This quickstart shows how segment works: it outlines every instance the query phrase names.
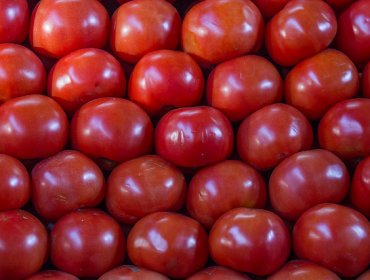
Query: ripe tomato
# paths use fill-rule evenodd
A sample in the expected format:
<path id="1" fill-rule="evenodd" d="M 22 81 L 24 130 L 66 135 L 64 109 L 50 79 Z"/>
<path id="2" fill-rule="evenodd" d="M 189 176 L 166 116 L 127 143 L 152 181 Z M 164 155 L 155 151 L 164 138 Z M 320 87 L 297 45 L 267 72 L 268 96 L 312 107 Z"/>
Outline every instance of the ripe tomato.
<path id="1" fill-rule="evenodd" d="M 50 256 L 54 265 L 63 271 L 70 273 L 78 277 L 87 277 L 96 278 L 120 263 L 124 260 L 125 252 L 125 238 L 119 224 L 111 217 L 99 210 L 92 209 L 86 210 L 78 210 L 70 213 L 64 216 L 56 222 L 51 232 L 50 237 L 52 241 L 51 244 Z"/>
<path id="2" fill-rule="evenodd" d="M 20 97 L 11 99 L 0 106 L 0 153 L 4 153 L 10 155 L 23 159 L 31 159 L 48 157 L 62 150 L 67 141 L 68 135 L 68 120 L 62 108 L 53 100 L 47 96 L 39 95 L 27 95 Z"/>
<path id="3" fill-rule="evenodd" d="M 179 51 L 165 50 L 159 50 L 147 54 L 136 64 L 130 77 L 128 93 L 130 99 L 142 107 L 151 115 L 157 115 L 165 112 L 172 107 L 181 107 L 194 106 L 198 104 L 202 96 L 204 88 L 204 81 L 203 74 L 199 66 L 188 54 Z"/>
<path id="4" fill-rule="evenodd" d="M 47 256 L 48 242 L 48 235 L 46 230 L 42 223 L 33 215 L 23 210 L 12 210 L 8 211 L 0 211 L 0 280 L 25 279 L 40 269 L 46 260 Z"/>
<path id="5" fill-rule="evenodd" d="M 291 66 L 296 64 L 302 60 L 322 51 L 331 43 L 335 36 L 337 29 L 337 24 L 335 15 L 330 6 L 323 1 L 319 0 L 292 0 L 278 13 L 271 19 L 267 25 L 266 31 L 265 42 L 267 50 L 272 59 L 277 63 L 284 66 Z"/>
<path id="6" fill-rule="evenodd" d="M 121 280 L 146 280 L 144 279 L 151 280 L 169 280 L 169 278 L 159 273 L 144 268 L 140 268 L 135 266 L 129 265 L 122 265 L 107 272 L 102 275 L 98 280 L 114 280 L 112 279 Z"/>
<path id="7" fill-rule="evenodd" d="M 27 280 L 51 280 L 49 279 L 56 280 L 79 280 L 78 278 L 71 274 L 65 272 L 54 270 L 45 270 L 47 271 L 42 271 L 26 279 Z"/>
<path id="8" fill-rule="evenodd" d="M 352 178 L 351 186 L 350 191 L 350 197 L 352 205 L 358 210 L 365 214 L 370 219 L 370 155 L 360 162 L 356 168 Z"/>
<path id="9" fill-rule="evenodd" d="M 283 94 L 283 84 L 281 76 L 273 64 L 266 59 L 262 57 L 254 55 L 245 56 L 229 60 L 216 66 L 210 74 L 208 78 L 206 91 L 208 104 L 220 110 L 232 121 L 238 121 L 242 120 L 250 114 L 263 107 L 270 104 L 280 102 Z"/>
<path id="10" fill-rule="evenodd" d="M 2 0 L 0 3 L 0 43 L 22 43 L 26 38 L 28 33 L 29 15 L 28 3 L 27 0 Z"/>
<path id="11" fill-rule="evenodd" d="M 370 98 L 370 60 L 365 67 L 362 74 L 362 96 L 368 98 Z"/>
<path id="12" fill-rule="evenodd" d="M 212 259 L 218 264 L 238 270 L 251 273 L 258 275 L 266 275 L 270 274 L 279 268 L 288 258 L 290 251 L 290 241 L 289 232 L 283 221 L 275 214 L 266 210 L 260 209 L 236 208 L 227 212 L 218 219 L 214 225 L 209 235 L 209 246 Z"/>
<path id="13" fill-rule="evenodd" d="M 298 257 L 315 262 L 316 263 L 322 265 L 344 277 L 353 277 L 363 272 L 370 262 L 370 224 L 366 217 L 351 208 L 336 204 L 325 203 L 313 207 L 308 210 L 299 218 L 294 227 L 293 232 L 293 239 L 294 251 Z"/>
<path id="14" fill-rule="evenodd" d="M 231 269 L 226 268 L 221 266 L 213 266 L 203 269 L 203 270 L 196 273 L 187 279 L 188 280 L 226 280 L 224 279 L 231 280 L 250 280 L 250 278 L 249 277 Z"/>
<path id="15" fill-rule="evenodd" d="M 288 0 L 268 0 L 270 1 L 262 0 L 253 0 L 253 1 L 258 8 L 265 19 L 267 21 L 271 18 L 277 13 L 284 8 L 284 6 L 290 1 Z"/>
<path id="16" fill-rule="evenodd" d="M 185 278 L 190 276 L 202 268 L 205 264 L 208 258 L 207 238 L 207 234 L 198 222 L 181 214 L 168 212 L 156 212 L 143 218 L 136 223 L 128 235 L 128 254 L 131 260 L 135 265 L 145 267 L 175 278 Z"/>

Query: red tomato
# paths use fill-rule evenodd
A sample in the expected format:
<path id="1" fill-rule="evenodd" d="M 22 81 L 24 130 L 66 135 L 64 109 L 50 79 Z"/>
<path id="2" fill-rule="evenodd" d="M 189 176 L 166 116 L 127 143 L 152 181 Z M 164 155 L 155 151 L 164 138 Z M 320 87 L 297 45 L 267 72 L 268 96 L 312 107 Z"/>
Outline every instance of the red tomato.
<path id="1" fill-rule="evenodd" d="M 110 36 L 110 44 L 111 48 L 119 58 L 126 62 L 135 63 L 145 54 L 155 50 L 166 49 L 174 49 L 178 46 L 181 23 L 181 19 L 176 9 L 169 3 L 163 0 L 133 0 L 120 6 L 115 12 L 112 17 L 112 22 Z"/>
<path id="2" fill-rule="evenodd" d="M 39 2 L 33 11 L 30 24 L 29 41 L 36 52 L 42 55 L 59 58 L 75 50 L 83 48 L 101 48 L 105 46 L 108 37 L 109 29 L 109 16 L 103 5 L 97 0 L 44 0 Z"/>
<path id="3" fill-rule="evenodd" d="M 47 271 L 42 271 L 26 279 L 27 280 L 46 280 L 50 279 L 55 280 L 79 280 L 78 278 L 71 274 L 65 272 L 54 270 L 45 270 Z"/>
<path id="4" fill-rule="evenodd" d="M 310 148 L 313 136 L 311 125 L 302 113 L 293 107 L 285 104 L 277 103 L 265 107 L 255 112 L 245 119 L 239 127 L 237 135 L 237 145 L 238 153 L 242 160 L 261 170 L 269 169 L 275 166 L 285 158 L 299 151 Z"/>
<path id="5" fill-rule="evenodd" d="M 356 95 L 359 87 L 359 77 L 356 67 L 348 57 L 339 51 L 332 49 L 327 49 L 322 52 L 301 62 L 290 71 L 285 80 L 285 99 L 287 103 L 295 107 L 307 116 L 309 119 L 316 120 L 320 119 L 327 110 L 335 104 L 343 100 L 351 98 Z"/>
<path id="6" fill-rule="evenodd" d="M 164 115 L 160 120 L 156 128 L 155 137 L 156 153 L 175 165 L 185 167 L 199 167 L 219 162 L 225 159 L 231 154 L 234 140 L 232 127 L 227 118 L 219 111 L 213 108 L 204 106 L 198 106 L 200 107 L 182 108 L 173 110 Z"/>
<path id="7" fill-rule="evenodd" d="M 322 265 L 344 277 L 352 277 L 361 273 L 370 264 L 370 224 L 366 217 L 351 208 L 336 204 L 325 203 L 313 207 L 308 210 L 299 218 L 294 227 L 293 232 L 293 239 L 294 251 L 298 257 L 315 262 L 316 263 Z"/>
<path id="8" fill-rule="evenodd" d="M 23 164 L 15 158 L 4 154 L 0 154 L 0 211 L 2 211 L 21 208 L 27 203 L 30 197 L 31 190 L 30 181 L 29 175 L 27 170 Z"/>
<path id="9" fill-rule="evenodd" d="M 50 236 L 52 241 L 50 255 L 52 261 L 55 266 L 64 271 L 80 277 L 89 277 L 96 278 L 123 261 L 125 254 L 125 238 L 119 224 L 111 217 L 99 210 L 93 209 L 87 210 L 80 210 L 69 213 L 57 221 L 52 230 Z"/>
<path id="10" fill-rule="evenodd" d="M 151 280 L 169 280 L 169 278 L 159 273 L 144 268 L 140 268 L 135 266 L 129 265 L 124 265 L 119 267 L 118 267 L 111 270 L 107 272 L 98 279 L 101 280 L 114 280 L 112 279 L 121 280 L 146 280 L 144 279 Z"/>
<path id="11" fill-rule="evenodd" d="M 193 6 L 185 15 L 182 27 L 182 46 L 185 52 L 191 55 L 204 66 L 209 66 L 259 49 L 262 43 L 263 37 L 264 24 L 262 16 L 257 7 L 250 0 L 210 0 L 203 1 Z"/>
<path id="12" fill-rule="evenodd" d="M 319 141 L 322 148 L 332 151 L 340 157 L 344 159 L 350 159 L 358 157 L 365 157 L 370 155 L 370 120 L 369 116 L 370 108 L 370 99 L 360 98 L 356 99 L 352 99 L 340 102 L 329 109 L 325 114 L 319 123 L 318 134 Z"/>
<path id="13" fill-rule="evenodd" d="M 211 266 L 213 267 L 208 267 L 200 271 L 188 278 L 186 279 L 189 280 L 226 280 L 224 279 L 231 280 L 250 280 L 250 278 L 249 277 L 238 272 L 221 266 Z"/>
<path id="14" fill-rule="evenodd" d="M 48 94 L 60 104 L 66 112 L 72 114 L 84 104 L 91 100 L 101 97 L 124 97 L 126 89 L 126 79 L 120 63 L 110 54 L 100 49 L 88 48 L 75 51 L 64 57 L 57 62 L 49 74 L 48 79 Z"/>
<path id="15" fill-rule="evenodd" d="M 28 33 L 29 15 L 28 3 L 27 0 L 2 0 L 0 3 L 0 43 L 22 43 L 26 38 Z"/>
<path id="16" fill-rule="evenodd" d="M 172 107 L 179 107 L 194 106 L 198 104 L 202 96 L 204 87 L 204 80 L 202 71 L 196 62 L 187 54 L 182 52 L 169 50 L 159 50 L 146 55 L 136 64 L 130 77 L 128 93 L 131 100 L 138 104 L 143 108 L 151 115 L 157 115 L 166 111 Z"/>
<path id="17" fill-rule="evenodd" d="M 206 91 L 208 104 L 220 110 L 232 121 L 240 121 L 257 110 L 267 105 L 281 101 L 283 93 L 283 84 L 281 76 L 275 67 L 266 59 L 262 57 L 254 55 L 248 55 L 223 62 L 216 66 L 210 74 L 208 78 Z"/>
<path id="18" fill-rule="evenodd" d="M 39 95 L 28 95 L 9 100 L 0 106 L 0 153 L 5 153 L 23 159 L 31 159 L 48 157 L 62 150 L 67 141 L 68 135 L 68 120 L 62 108 L 53 100 L 47 96 Z"/>
<path id="19" fill-rule="evenodd" d="M 157 271 L 171 277 L 178 278 L 186 278 L 203 268 L 208 258 L 207 239 L 207 234 L 198 222 L 190 218 L 180 214 L 168 212 L 156 212 L 143 218 L 136 223 L 128 235 L 128 254 L 131 260 L 135 265 L 140 266 Z"/>
<path id="20" fill-rule="evenodd" d="M 363 97 L 370 98 L 370 60 L 365 67 L 362 73 L 362 93 Z"/>
<path id="21" fill-rule="evenodd" d="M 284 6 L 290 1 L 288 0 L 253 0 L 253 1 L 260 11 L 263 16 L 267 21 L 277 13 L 284 8 Z"/>
<path id="22" fill-rule="evenodd" d="M 265 40 L 266 47 L 269 54 L 276 63 L 285 66 L 291 66 L 296 64 L 302 60 L 322 51 L 331 43 L 335 36 L 337 29 L 337 24 L 335 14 L 328 4 L 320 0 L 292 0 L 278 13 L 267 24 Z"/>
<path id="23" fill-rule="evenodd" d="M 10 99 L 24 95 L 37 94 L 43 94 L 46 86 L 46 71 L 40 59 L 30 50 L 20 45 L 14 44 L 0 44 L 0 104 Z"/>
<path id="24" fill-rule="evenodd" d="M 357 0 L 326 0 L 331 7 L 338 12 L 340 12 L 344 9 L 350 5 Z"/>
<path id="25" fill-rule="evenodd" d="M 261 175 L 255 169 L 240 161 L 232 160 L 228 160 L 202 169 L 193 176 L 189 185 L 187 198 L 186 202 L 189 213 L 192 217 L 200 222 L 204 227 L 209 229 L 220 216 L 229 210 L 237 207 L 264 208 L 267 197 L 265 183 Z"/>
<path id="26" fill-rule="evenodd" d="M 350 191 L 350 197 L 352 205 L 358 210 L 365 214 L 370 219 L 370 155 L 360 162 L 358 166 L 357 166 L 353 175 L 352 180 Z"/>
<path id="27" fill-rule="evenodd" d="M 342 201 L 346 195 L 349 188 L 350 178 L 345 165 L 339 158 L 329 151 L 317 149 L 313 150 L 299 152 L 287 158 L 278 165 L 273 171 L 270 177 L 269 188 L 269 197 L 272 206 L 279 215 L 285 219 L 294 220 L 298 219 L 301 214 L 313 206 L 325 202 L 329 202 L 336 203 Z"/>
<path id="28" fill-rule="evenodd" d="M 40 269 L 46 260 L 47 256 L 48 240 L 48 235 L 46 230 L 42 223 L 35 217 L 29 213 L 23 210 L 13 210 L 0 212 L 0 280 L 25 279 Z"/>
<path id="29" fill-rule="evenodd" d="M 279 268 L 288 258 L 290 251 L 290 241 L 289 232 L 283 221 L 275 214 L 266 210 L 260 209 L 236 208 L 227 212 L 218 219 L 212 228 L 209 237 L 209 246 L 212 259 L 218 264 L 238 270 L 251 273 L 258 275 L 266 275 L 270 274 Z"/>

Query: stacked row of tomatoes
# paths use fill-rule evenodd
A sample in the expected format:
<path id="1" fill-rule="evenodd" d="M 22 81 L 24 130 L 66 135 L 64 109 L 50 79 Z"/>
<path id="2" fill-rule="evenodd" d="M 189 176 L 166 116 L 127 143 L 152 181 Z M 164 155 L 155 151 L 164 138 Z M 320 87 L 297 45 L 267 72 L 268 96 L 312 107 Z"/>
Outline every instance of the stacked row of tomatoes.
<path id="1" fill-rule="evenodd" d="M 370 54 L 370 0 L 216 0 L 194 1 L 137 0 L 127 1 L 69 0 L 0 0 L 0 280 L 78 279 L 223 279 L 336 279 L 345 278 L 370 279 Z"/>

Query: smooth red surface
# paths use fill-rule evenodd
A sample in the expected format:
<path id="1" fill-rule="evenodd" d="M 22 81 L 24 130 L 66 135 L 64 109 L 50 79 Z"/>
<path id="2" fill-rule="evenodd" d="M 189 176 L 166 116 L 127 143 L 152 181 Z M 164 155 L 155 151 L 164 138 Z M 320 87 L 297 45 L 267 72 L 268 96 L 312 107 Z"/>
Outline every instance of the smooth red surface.
<path id="1" fill-rule="evenodd" d="M 249 280 L 251 279 L 247 276 L 234 270 L 230 269 L 220 266 L 210 266 L 196 273 L 187 279 L 188 280 L 226 280 L 224 279 L 233 280 Z"/>
<path id="2" fill-rule="evenodd" d="M 0 43 L 22 43 L 26 38 L 28 34 L 29 16 L 30 12 L 29 11 L 28 4 L 27 0 L 2 0 L 0 3 Z"/>
<path id="3" fill-rule="evenodd" d="M 352 179 L 350 190 L 350 199 L 353 206 L 355 208 L 364 214 L 370 219 L 370 155 L 360 162 L 356 168 L 354 173 Z"/>
<path id="4" fill-rule="evenodd" d="M 26 279 L 27 280 L 43 280 L 47 279 L 51 280 L 78 280 L 78 278 L 73 275 L 62 271 L 54 270 L 45 270 L 47 271 L 42 271 Z"/>
<path id="5" fill-rule="evenodd" d="M 281 10 L 283 9 L 285 5 L 290 1 L 288 0 L 267 0 L 269 1 L 263 0 L 253 0 L 254 3 L 258 8 L 265 19 L 266 20 L 268 20 Z"/>
<path id="6" fill-rule="evenodd" d="M 112 279 L 119 280 L 146 280 L 144 279 L 153 280 L 169 280 L 169 278 L 159 273 L 144 268 L 140 268 L 132 265 L 124 265 L 113 269 L 107 272 L 100 277 L 99 276 L 99 280 L 114 280 Z"/>
<path id="7" fill-rule="evenodd" d="M 362 85 L 361 83 L 362 89 L 361 87 L 362 95 L 363 97 L 370 98 L 370 60 L 365 67 L 362 73 Z"/>
<path id="8" fill-rule="evenodd" d="M 327 3 L 336 11 L 340 13 L 341 12 L 350 5 L 357 0 L 326 0 Z"/>

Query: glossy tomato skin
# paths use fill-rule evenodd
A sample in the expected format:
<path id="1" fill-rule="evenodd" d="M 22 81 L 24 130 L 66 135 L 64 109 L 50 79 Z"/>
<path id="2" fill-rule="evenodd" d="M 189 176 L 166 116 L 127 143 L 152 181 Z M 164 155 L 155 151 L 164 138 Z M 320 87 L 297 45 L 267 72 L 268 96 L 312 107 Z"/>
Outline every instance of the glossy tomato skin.
<path id="1" fill-rule="evenodd" d="M 234 160 L 228 160 L 206 167 L 198 171 L 192 178 L 189 185 L 186 203 L 188 212 L 192 217 L 200 222 L 204 227 L 209 229 L 220 216 L 229 210 L 238 207 L 261 208 L 265 206 L 267 195 L 265 183 L 262 176 L 252 167 L 240 161 Z"/>
<path id="2" fill-rule="evenodd" d="M 0 43 L 22 43 L 26 38 L 28 33 L 29 15 L 28 3 L 27 0 L 4 0 L 0 2 Z"/>
<path id="3" fill-rule="evenodd" d="M 78 278 L 73 275 L 62 271 L 54 270 L 45 270 L 47 271 L 43 271 L 39 272 L 32 276 L 26 279 L 27 280 L 46 280 L 50 279 L 55 280 L 78 280 Z"/>
<path id="4" fill-rule="evenodd" d="M 50 237 L 52 241 L 51 246 L 50 255 L 52 263 L 61 270 L 72 274 L 78 277 L 87 277 L 96 278 L 117 265 L 124 261 L 125 253 L 125 238 L 119 224 L 111 217 L 100 210 L 92 209 L 86 209 L 84 210 L 77 210 L 64 216 L 56 222 L 51 232 Z"/>
<path id="5" fill-rule="evenodd" d="M 271 205 L 280 216 L 289 220 L 297 220 L 301 214 L 313 206 L 322 203 L 327 202 L 338 203 L 343 200 L 346 195 L 349 188 L 350 178 L 346 167 L 342 161 L 335 155 L 327 150 L 316 149 L 296 153 L 282 161 L 273 171 L 270 177 L 269 188 L 269 196 Z"/>
<path id="6" fill-rule="evenodd" d="M 30 213 L 23 210 L 0 211 L 0 260 L 0 279 L 2 280 L 25 279 L 40 269 L 46 260 L 47 256 L 48 242 L 48 235 L 46 229 L 38 219 Z"/>
<path id="7" fill-rule="evenodd" d="M 239 0 L 213 0 L 209 1 L 202 1 L 189 9 L 184 18 L 182 28 L 182 44 L 183 50 L 193 56 L 198 62 L 207 67 L 259 49 L 262 43 L 263 37 L 264 25 L 262 16 L 259 10 L 251 1 Z"/>
<path id="8" fill-rule="evenodd" d="M 170 277 L 183 279 L 190 276 L 204 267 L 208 257 L 207 238 L 207 234 L 198 222 L 188 217 L 181 214 L 168 212 L 156 212 L 143 218 L 136 223 L 128 235 L 128 254 L 131 260 L 135 265 L 144 267 L 164 274 Z"/>
<path id="9" fill-rule="evenodd" d="M 103 48 L 107 41 L 109 30 L 109 16 L 103 5 L 98 0 L 43 0 L 38 3 L 31 16 L 29 38 L 31 45 L 36 52 L 44 56 L 59 58 L 75 50 L 83 48 Z"/>
<path id="10" fill-rule="evenodd" d="M 179 42 L 181 23 L 181 19 L 176 9 L 171 4 L 164 0 L 159 0 L 155 1 L 149 0 L 133 0 L 120 6 L 115 12 L 112 17 L 110 37 L 110 46 L 114 53 L 122 60 L 131 63 L 135 63 L 145 54 L 155 50 L 166 49 L 175 49 Z"/>
<path id="11" fill-rule="evenodd" d="M 285 80 L 285 99 L 287 103 L 295 107 L 306 115 L 310 120 L 319 120 L 327 110 L 335 104 L 343 100 L 349 99 L 355 96 L 359 88 L 359 77 L 356 67 L 348 57 L 339 51 L 332 49 L 327 49 L 311 57 L 304 60 L 297 65 L 290 71 Z"/>
<path id="12" fill-rule="evenodd" d="M 337 29 L 337 24 L 335 15 L 330 6 L 323 1 L 319 0 L 292 0 L 284 8 L 271 19 L 267 25 L 266 30 L 265 42 L 267 50 L 272 59 L 277 63 L 284 66 L 291 66 L 296 64 L 302 60 L 311 56 L 323 50 L 331 43 L 335 36 Z"/>
<path id="13" fill-rule="evenodd" d="M 159 50 L 147 54 L 136 64 L 130 77 L 128 93 L 130 99 L 144 108 L 149 115 L 157 115 L 168 111 L 168 108 L 194 106 L 198 104 L 202 96 L 204 88 L 204 79 L 202 71 L 198 65 L 191 56 L 183 52 L 170 50 Z"/>
<path id="14" fill-rule="evenodd" d="M 273 167 L 287 157 L 299 151 L 309 149 L 312 143 L 313 134 L 311 125 L 302 113 L 290 105 L 280 103 L 276 103 L 262 108 L 249 116 L 243 121 L 239 127 L 237 135 L 237 148 L 239 156 L 242 160 L 260 170 L 265 170 Z"/>
<path id="15" fill-rule="evenodd" d="M 353 209 L 337 204 L 325 203 L 313 207 L 306 211 L 297 221 L 293 229 L 293 241 L 294 251 L 297 256 L 324 266 L 341 276 L 348 277 L 352 277 L 361 273 L 368 265 L 370 261 L 370 224 L 366 217 Z"/>
<path id="16" fill-rule="evenodd" d="M 48 76 L 48 94 L 60 104 L 66 112 L 72 114 L 84 104 L 94 99 L 101 97 L 124 97 L 126 89 L 126 81 L 124 73 L 120 63 L 110 54 L 103 50 L 92 48 L 87 48 L 74 51 L 60 59 L 54 66 Z"/>
<path id="17" fill-rule="evenodd" d="M 71 123 L 71 141 L 74 148 L 93 158 L 101 158 L 117 162 L 121 162 L 149 153 L 152 147 L 154 129 L 150 119 L 146 112 L 137 105 L 130 101 L 125 99 L 110 97 L 106 97 L 93 100 L 85 104 L 75 113 Z"/>
<path id="18" fill-rule="evenodd" d="M 4 154 L 0 154 L 0 179 L 1 177 L 0 186 L 0 211 L 16 209 L 22 208 L 28 201 L 30 197 L 31 191 L 31 187 L 29 175 L 27 170 L 23 164 L 15 158 L 11 156 Z"/>
<path id="19" fill-rule="evenodd" d="M 199 106 L 197 107 L 181 108 L 170 111 L 161 118 L 156 128 L 155 135 L 155 143 L 156 153 L 173 164 L 183 167 L 199 167 L 219 162 L 227 158 L 232 152 L 234 137 L 231 125 L 227 118 L 218 110 L 207 106 Z"/>
<path id="20" fill-rule="evenodd" d="M 157 272 L 143 268 L 134 266 L 132 265 L 124 265 L 117 267 L 105 273 L 100 277 L 99 276 L 98 280 L 110 280 L 114 279 L 119 280 L 143 280 L 147 279 L 154 280 L 169 280 L 169 278 Z"/>
<path id="21" fill-rule="evenodd" d="M 362 74 L 362 96 L 368 98 L 370 98 L 370 60 L 365 67 Z"/>
<path id="22" fill-rule="evenodd" d="M 364 214 L 370 219 L 370 155 L 360 162 L 356 168 L 352 178 L 351 186 L 350 191 L 350 197 L 352 205 L 358 210 Z"/>
<path id="23" fill-rule="evenodd" d="M 370 99 L 360 98 L 342 101 L 330 108 L 324 115 L 320 121 L 318 129 L 318 137 L 320 145 L 323 148 L 333 152 L 343 159 L 352 159 L 358 157 L 365 157 L 370 155 L 370 119 L 368 115 L 370 108 Z"/>
<path id="24" fill-rule="evenodd" d="M 46 71 L 40 59 L 30 50 L 23 46 L 11 43 L 0 44 L 0 104 L 10 99 L 24 95 L 37 94 L 43 94 L 46 86 Z"/>
<path id="25" fill-rule="evenodd" d="M 69 124 L 66 115 L 61 107 L 53 100 L 47 96 L 39 95 L 28 95 L 11 99 L 0 106 L 0 153 L 5 153 L 21 159 L 31 159 L 48 157 L 62 150 L 67 141 Z"/>
<path id="26" fill-rule="evenodd" d="M 209 242 L 210 254 L 213 260 L 218 264 L 238 270 L 255 274 L 261 276 L 271 274 L 276 270 L 285 262 L 289 255 L 290 251 L 290 239 L 289 232 L 283 221 L 280 217 L 273 213 L 263 209 L 236 208 L 227 212 L 218 219 L 212 228 L 209 237 Z"/>
<path id="27" fill-rule="evenodd" d="M 116 167 L 109 176 L 106 197 L 105 199 L 106 205 L 110 213 L 119 220 L 126 224 L 133 224 L 146 215 L 159 211 L 177 211 L 183 206 L 186 195 L 186 184 L 184 176 L 177 168 L 163 159 L 156 155 L 146 155 L 125 162 Z"/>
<path id="28" fill-rule="evenodd" d="M 234 270 L 225 267 L 219 266 L 212 266 L 204 269 L 196 273 L 187 279 L 188 280 L 222 280 L 226 279 L 231 280 L 249 280 L 251 279 L 247 276 Z"/>
<path id="29" fill-rule="evenodd" d="M 273 64 L 263 57 L 254 55 L 248 55 L 229 60 L 218 65 L 213 69 L 208 78 L 206 87 L 207 101 L 209 105 L 218 109 L 224 113 L 231 121 L 238 121 L 242 120 L 250 114 L 267 105 L 281 101 L 283 93 L 283 84 L 281 76 Z"/>
<path id="30" fill-rule="evenodd" d="M 271 18 L 277 13 L 284 8 L 284 6 L 290 1 L 288 0 L 272 0 L 268 1 L 264 0 L 253 0 L 254 3 L 258 8 L 265 19 L 267 21 Z"/>

